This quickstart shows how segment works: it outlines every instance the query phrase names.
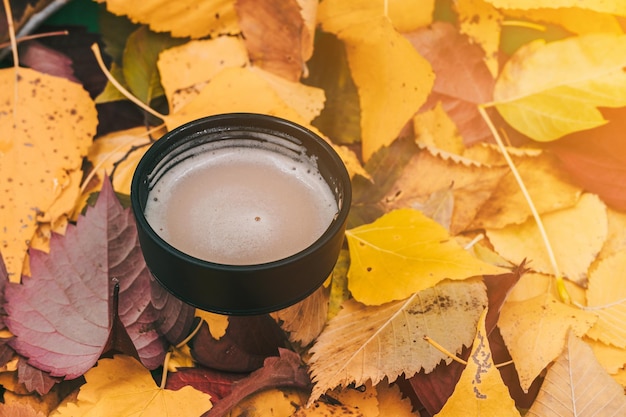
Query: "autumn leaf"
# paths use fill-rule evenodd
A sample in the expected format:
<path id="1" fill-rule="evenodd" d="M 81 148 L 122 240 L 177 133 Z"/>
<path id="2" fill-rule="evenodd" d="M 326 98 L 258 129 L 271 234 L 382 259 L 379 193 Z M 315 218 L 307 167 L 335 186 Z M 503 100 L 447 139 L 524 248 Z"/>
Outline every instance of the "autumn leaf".
<path id="1" fill-rule="evenodd" d="M 134 359 L 126 356 L 117 355 L 112 359 L 101 359 L 96 366 L 85 373 L 86 382 L 80 389 L 76 402 L 71 402 L 61 407 L 51 415 L 55 417 L 82 417 L 104 415 L 126 416 L 177 417 L 198 416 L 207 411 L 212 407 L 210 396 L 187 386 L 175 391 L 159 388 L 155 383 L 150 372 Z"/>
<path id="2" fill-rule="evenodd" d="M 344 42 L 351 74 L 360 96 L 362 147 L 363 160 L 367 161 L 376 150 L 391 143 L 398 135 L 402 128 L 425 101 L 433 84 L 434 77 L 430 64 L 415 51 L 408 41 L 399 34 L 383 14 L 384 10 L 381 3 L 371 1 L 364 10 L 350 5 L 348 10 L 342 1 L 324 1 L 320 6 L 318 18 L 324 31 L 333 33 Z"/>
<path id="3" fill-rule="evenodd" d="M 191 1 L 181 1 L 173 2 L 162 0 L 149 0 L 142 2 L 141 7 L 136 4 L 130 4 L 123 0 L 96 0 L 100 3 L 105 3 L 108 11 L 117 15 L 124 15 L 134 22 L 147 23 L 154 32 L 171 32 L 173 37 L 184 37 L 201 38 L 208 35 L 229 34 L 235 34 L 239 32 L 237 17 L 234 5 L 234 0 L 223 1 L 219 0 L 213 0 L 201 2 Z"/>
<path id="4" fill-rule="evenodd" d="M 583 336 L 597 320 L 594 314 L 579 309 L 559 302 L 552 294 L 548 293 L 523 301 L 505 303 L 500 313 L 499 327 L 520 378 L 521 387 L 526 391 L 542 370 L 559 355 L 570 331 L 579 336 Z"/>
<path id="5" fill-rule="evenodd" d="M 86 153 L 96 130 L 97 118 L 95 107 L 87 92 L 80 85 L 64 79 L 43 74 L 27 68 L 5 69 L 0 71 L 0 90 L 5 94 L 0 106 L 0 131 L 4 132 L 0 140 L 0 183 L 5 197 L 0 207 L 0 216 L 3 220 L 0 230 L 0 247 L 11 282 L 19 282 L 28 245 L 34 234 L 39 220 L 47 213 L 66 188 L 78 190 L 78 183 L 70 181 L 70 173 L 80 170 L 82 158 Z"/>
<path id="6" fill-rule="evenodd" d="M 535 140 L 543 142 L 553 141 L 567 134 L 600 126 L 606 122 L 597 107 L 622 107 L 626 105 L 626 75 L 622 70 L 626 63 L 626 35 L 590 34 L 549 43 L 538 40 L 526 45 L 518 50 L 504 66 L 494 88 L 494 103 L 497 110 L 512 127 Z M 609 55 L 603 51 L 613 51 Z"/>
<path id="7" fill-rule="evenodd" d="M 449 233 L 455 235 L 469 229 L 476 216 L 480 213 L 492 198 L 503 178 L 507 173 L 509 169 L 501 166 L 491 166 L 468 159 L 445 157 L 427 149 L 413 155 L 387 192 L 381 199 L 381 205 L 388 211 L 395 209 L 410 207 L 420 209 L 437 194 L 448 193 L 453 201 L 453 205 L 449 223 Z M 419 182 L 414 180 L 420 178 Z"/>
<path id="8" fill-rule="evenodd" d="M 449 23 L 439 22 L 434 22 L 429 26 L 404 35 L 414 47 L 431 65 L 436 76 L 431 94 L 420 111 L 434 108 L 438 103 L 454 122 L 466 146 L 489 139 L 491 135 L 484 121 L 478 112 L 476 105 L 491 100 L 495 81 L 485 62 L 485 53 L 479 46 L 471 42 L 470 38 L 460 33 L 456 27 Z M 472 13 L 477 13 L 474 7 Z"/>
<path id="9" fill-rule="evenodd" d="M 442 360 L 448 362 L 452 360 L 424 340 L 425 335 L 431 338 L 451 352 L 460 352 L 461 348 L 470 344 L 475 332 L 475 326 L 487 300 L 483 284 L 477 280 L 468 280 L 464 282 L 447 281 L 428 289 L 416 293 L 407 299 L 376 306 L 366 306 L 353 300 L 346 301 L 341 312 L 331 320 L 310 351 L 312 355 L 309 365 L 314 385 L 309 403 L 313 402 L 329 389 L 352 383 L 360 385 L 370 379 L 375 385 L 384 378 L 393 381 L 401 374 L 411 375 L 423 369 L 428 373 Z"/>
<path id="10" fill-rule="evenodd" d="M 573 281 L 583 285 L 586 281 L 588 269 L 597 254 L 600 250 L 607 236 L 607 229 L 606 206 L 594 195 L 585 193 L 574 207 L 560 210 L 544 215 L 542 220 L 551 244 L 557 264 L 560 268 L 563 275 Z M 537 243 L 543 241 L 533 218 L 519 225 L 511 225 L 501 229 L 487 229 L 487 236 L 497 252 L 505 258 L 514 263 L 521 263 L 526 257 L 529 261 L 529 267 L 536 271 L 546 273 L 553 273 L 553 267 L 546 253 L 545 246 Z"/>
<path id="11" fill-rule="evenodd" d="M 517 417 L 521 416 L 509 394 L 508 388 L 504 384 L 497 368 L 493 361 L 492 354 L 490 349 L 485 326 L 485 320 L 487 309 L 481 315 L 471 351 L 467 364 L 453 393 L 440 412 L 435 415 L 439 417 L 466 415 L 472 415 L 476 416 L 485 415 L 512 416 Z"/>
<path id="12" fill-rule="evenodd" d="M 623 388 L 608 375 L 597 362 L 591 349 L 572 332 L 569 333 L 560 356 L 549 368 L 538 396 L 526 415 L 530 417 L 556 417 L 571 416 L 582 417 L 598 415 L 615 416 L 622 415 L 626 409 L 626 399 L 624 395 Z"/>
<path id="13" fill-rule="evenodd" d="M 278 2 L 267 0 L 237 0 L 235 5 L 242 34 L 252 63 L 256 66 L 290 81 L 296 82 L 300 80 L 311 51 L 310 44 L 314 33 L 309 30 L 301 13 L 301 8 L 296 0 L 290 0 Z"/>
<path id="14" fill-rule="evenodd" d="M 596 11 L 604 13 L 620 15 L 626 15 L 626 11 L 623 0 L 611 0 L 599 2 L 580 2 L 576 0 L 552 0 L 548 2 L 541 0 L 485 0 L 498 8 L 513 9 L 520 9 L 522 10 L 540 8 L 554 8 L 558 9 L 562 8 L 573 7 Z"/>
<path id="15" fill-rule="evenodd" d="M 93 366 L 103 352 L 112 328 L 110 306 L 114 281 L 120 282 L 119 316 L 144 364 L 151 369 L 162 364 L 166 349 L 166 342 L 157 330 L 156 322 L 161 319 L 151 302 L 151 278 L 140 251 L 134 221 L 129 210 L 123 208 L 115 196 L 109 182 L 105 182 L 96 205 L 80 218 L 76 226 L 69 226 L 65 236 L 53 235 L 50 254 L 34 251 L 31 256 L 33 276 L 25 278 L 22 285 L 14 284 L 6 289 L 7 326 L 16 337 L 11 340 L 11 346 L 19 353 L 28 358 L 30 364 L 55 376 L 63 376 L 70 379 L 80 376 Z M 174 317 L 184 317 L 185 308 L 181 307 Z"/>
<path id="16" fill-rule="evenodd" d="M 570 178 L 558 168 L 558 163 L 554 156 L 545 152 L 537 154 L 521 155 L 512 156 L 519 174 L 532 200 L 536 210 L 540 215 L 575 206 L 582 193 L 581 188 L 572 182 Z M 473 220 L 471 228 L 488 229 L 499 229 L 512 224 L 522 224 L 531 217 L 532 213 L 520 187 L 511 171 L 507 169 L 507 171 L 492 192 L 489 199 L 483 204 Z M 482 161 L 501 167 L 504 159 L 497 161 Z"/>
<path id="17" fill-rule="evenodd" d="M 601 341 L 606 344 L 610 344 L 623 349 L 626 348 L 626 331 L 623 320 L 626 315 L 626 293 L 622 284 L 624 275 L 626 271 L 626 252 L 622 251 L 602 261 L 590 273 L 589 285 L 587 289 L 587 309 L 598 316 L 598 320 L 587 334 L 590 338 Z"/>
<path id="18" fill-rule="evenodd" d="M 409 209 L 399 209 L 385 215 L 371 224 L 348 230 L 346 236 L 349 244 L 351 263 L 348 273 L 348 287 L 356 301 L 370 305 L 378 305 L 394 300 L 404 299 L 417 292 L 431 287 L 445 279 L 461 280 L 472 276 L 503 273 L 501 268 L 485 263 L 472 256 L 453 240 L 442 226 L 425 216 L 420 211 Z M 389 277 L 394 277 L 390 282 Z"/>
<path id="19" fill-rule="evenodd" d="M 326 323 L 329 305 L 329 289 L 322 286 L 317 290 L 303 300 L 291 306 L 270 314 L 279 324 L 282 329 L 288 333 L 289 339 L 292 343 L 299 343 L 303 346 L 309 345 L 321 332 Z"/>

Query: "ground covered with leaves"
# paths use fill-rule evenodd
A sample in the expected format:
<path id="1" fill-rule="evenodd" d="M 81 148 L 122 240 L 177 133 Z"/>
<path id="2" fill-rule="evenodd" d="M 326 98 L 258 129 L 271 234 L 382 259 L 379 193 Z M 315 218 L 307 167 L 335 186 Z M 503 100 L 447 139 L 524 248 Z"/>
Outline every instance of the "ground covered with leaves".
<path id="1" fill-rule="evenodd" d="M 0 77 L 0 415 L 15 416 L 425 416 L 620 416 L 626 414 L 626 142 L 623 135 L 626 116 L 626 5 L 625 1 L 469 0 L 322 0 L 163 1 L 75 0 L 51 15 L 50 2 L 3 1 L 0 32 L 6 45 Z M 196 310 L 170 295 L 153 280 L 143 259 L 128 201 L 132 173 L 143 153 L 165 132 L 199 117 L 227 112 L 252 112 L 284 117 L 316 131 L 334 146 L 351 173 L 354 195 L 344 249 L 327 284 L 299 304 L 269 315 L 231 318 Z"/>

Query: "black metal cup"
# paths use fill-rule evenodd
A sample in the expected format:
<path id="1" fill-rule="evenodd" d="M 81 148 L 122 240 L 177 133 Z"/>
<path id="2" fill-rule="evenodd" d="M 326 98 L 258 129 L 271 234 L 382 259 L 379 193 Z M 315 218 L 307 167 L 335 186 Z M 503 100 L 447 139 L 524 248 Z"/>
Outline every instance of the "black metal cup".
<path id="1" fill-rule="evenodd" d="M 138 164 L 131 184 L 131 204 L 137 225 L 139 240 L 146 263 L 152 274 L 160 284 L 181 300 L 202 310 L 231 315 L 256 315 L 275 311 L 294 304 L 315 291 L 332 272 L 343 244 L 346 222 L 351 202 L 351 185 L 349 175 L 341 159 L 330 145 L 313 132 L 292 122 L 272 116 L 247 113 L 231 113 L 212 116 L 192 121 L 169 132 L 153 144 Z M 162 175 L 197 149 L 199 153 L 207 148 L 216 149 L 234 146 L 254 146 L 288 155 L 295 159 L 303 157 L 293 148 L 305 148 L 307 156 L 315 159 L 320 173 L 332 190 L 338 206 L 338 213 L 321 237 L 304 250 L 282 259 L 256 265 L 229 265 L 210 262 L 189 255 L 175 248 L 156 233 L 144 214 L 149 193 Z"/>

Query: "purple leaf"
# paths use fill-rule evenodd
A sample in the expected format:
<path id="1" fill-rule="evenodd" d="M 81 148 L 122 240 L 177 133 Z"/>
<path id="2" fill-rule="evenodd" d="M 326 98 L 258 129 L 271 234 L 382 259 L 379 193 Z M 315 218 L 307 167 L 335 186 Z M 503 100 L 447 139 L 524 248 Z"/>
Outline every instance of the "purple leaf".
<path id="1" fill-rule="evenodd" d="M 8 328 L 16 337 L 9 342 L 17 352 L 28 359 L 29 364 L 56 377 L 75 378 L 83 374 L 94 365 L 107 346 L 112 328 L 112 291 L 114 282 L 119 283 L 119 317 L 145 366 L 152 369 L 162 364 L 167 348 L 166 340 L 157 330 L 160 319 L 158 312 L 151 303 L 150 274 L 145 264 L 139 245 L 133 217 L 129 210 L 123 209 L 107 179 L 94 207 L 89 209 L 84 217 L 79 218 L 76 226 L 69 225 L 65 236 L 52 235 L 50 255 L 37 251 L 31 252 L 31 265 L 32 277 L 24 277 L 22 285 L 10 284 L 5 291 Z"/>
<path id="2" fill-rule="evenodd" d="M 36 392 L 42 395 L 46 394 L 61 380 L 51 377 L 49 374 L 31 366 L 21 359 L 18 364 L 18 381 L 24 384 L 25 388 L 30 392 Z"/>

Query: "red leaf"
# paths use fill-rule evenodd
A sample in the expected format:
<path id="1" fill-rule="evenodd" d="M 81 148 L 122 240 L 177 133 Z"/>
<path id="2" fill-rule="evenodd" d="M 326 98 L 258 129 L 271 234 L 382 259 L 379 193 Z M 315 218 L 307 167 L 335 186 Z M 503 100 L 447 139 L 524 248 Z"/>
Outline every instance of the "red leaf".
<path id="1" fill-rule="evenodd" d="M 233 390 L 231 394 L 214 404 L 213 408 L 203 415 L 203 417 L 220 417 L 224 415 L 234 406 L 249 395 L 262 390 L 271 388 L 290 387 L 306 389 L 310 389 L 310 380 L 306 369 L 302 366 L 300 356 L 294 352 L 286 349 L 279 349 L 279 353 L 280 357 L 270 357 L 264 360 L 263 367 L 252 373 L 249 377 L 242 380 L 233 386 Z"/>
<path id="2" fill-rule="evenodd" d="M 111 330 L 111 303 L 113 281 L 119 282 L 119 317 L 145 366 L 152 369 L 162 364 L 166 351 L 167 343 L 157 331 L 160 316 L 151 304 L 150 277 L 139 246 L 133 217 L 129 210 L 122 208 L 107 179 L 94 207 L 79 219 L 76 226 L 69 225 L 65 236 L 52 235 L 50 255 L 37 251 L 31 252 L 31 265 L 32 277 L 25 277 L 21 285 L 10 285 L 5 292 L 6 299 L 7 325 L 16 337 L 9 342 L 17 352 L 27 358 L 31 365 L 55 376 L 61 376 L 70 379 L 80 376 L 95 364 L 106 346 Z"/>
<path id="3" fill-rule="evenodd" d="M 477 110 L 477 104 L 486 103 L 492 100 L 492 94 L 495 81 L 484 61 L 484 53 L 480 47 L 471 43 L 468 37 L 459 33 L 457 29 L 451 24 L 442 22 L 435 22 L 429 27 L 405 34 L 416 50 L 430 62 L 436 75 L 433 91 L 427 103 L 423 106 L 422 111 L 432 108 L 437 102 L 441 101 L 443 108 L 454 121 L 466 144 L 468 145 L 491 138 L 491 133 Z"/>
<path id="4" fill-rule="evenodd" d="M 563 167 L 579 185 L 589 191 L 598 195 L 604 202 L 618 210 L 626 211 L 626 142 L 623 138 L 624 130 L 626 126 L 626 107 L 617 109 L 603 109 L 602 113 L 610 122 L 598 128 L 569 135 L 548 145 L 560 160 Z"/>
<path id="5" fill-rule="evenodd" d="M 218 339 L 212 337 L 205 322 L 192 341 L 192 355 L 195 360 L 205 366 L 214 369 L 232 372 L 250 372 L 263 366 L 265 358 L 278 354 L 278 348 L 284 346 L 286 342 L 286 337 L 284 333 L 272 318 L 268 315 L 260 315 L 256 316 L 229 316 L 229 323 L 225 335 Z"/>
<path id="6" fill-rule="evenodd" d="M 21 359 L 18 364 L 18 381 L 23 384 L 29 392 L 36 392 L 42 395 L 46 394 L 54 387 L 56 383 L 60 381 L 58 378 L 53 378 L 48 374 L 38 369 L 31 366 Z"/>
<path id="7" fill-rule="evenodd" d="M 200 391 L 211 395 L 211 400 L 214 402 L 223 398 L 231 394 L 234 383 L 248 376 L 247 374 L 237 373 L 222 372 L 203 367 L 196 367 L 192 368 L 180 368 L 175 372 L 169 373 L 167 378 L 166 389 L 177 390 L 189 385 Z"/>

